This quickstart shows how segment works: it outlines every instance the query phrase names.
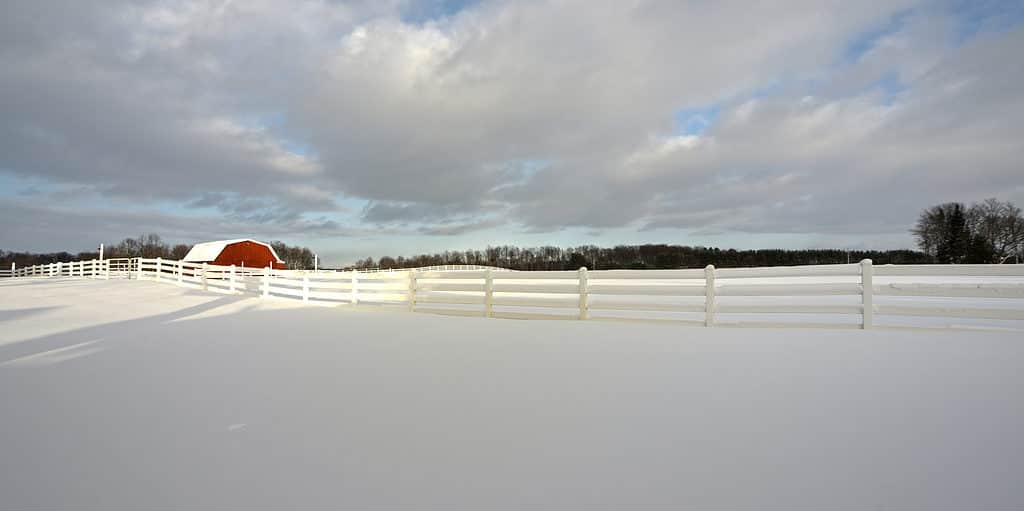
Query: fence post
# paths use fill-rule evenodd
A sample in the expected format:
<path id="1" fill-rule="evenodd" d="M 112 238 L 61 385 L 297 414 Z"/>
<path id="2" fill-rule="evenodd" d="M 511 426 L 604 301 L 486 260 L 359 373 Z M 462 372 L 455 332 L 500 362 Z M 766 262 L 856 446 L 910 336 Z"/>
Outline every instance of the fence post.
<path id="1" fill-rule="evenodd" d="M 492 271 L 489 267 L 485 272 L 485 317 L 492 317 L 493 311 L 493 276 Z"/>
<path id="2" fill-rule="evenodd" d="M 354 307 L 358 305 L 358 271 L 353 269 L 351 278 L 350 301 L 351 305 Z"/>
<path id="3" fill-rule="evenodd" d="M 179 260 L 176 263 L 176 278 L 178 286 L 182 285 L 183 279 L 183 261 Z"/>
<path id="4" fill-rule="evenodd" d="M 201 282 L 203 291 L 208 291 L 207 280 L 207 263 L 203 262 L 201 269 Z"/>
<path id="5" fill-rule="evenodd" d="M 16 273 L 16 264 L 17 263 L 13 262 L 11 264 L 11 277 L 13 278 L 17 276 Z"/>
<path id="6" fill-rule="evenodd" d="M 706 293 L 705 298 L 705 327 L 713 327 L 715 319 L 714 315 L 715 311 L 715 267 L 712 265 L 707 265 L 705 269 L 705 277 L 706 281 L 705 288 Z"/>
<path id="7" fill-rule="evenodd" d="M 589 307 L 588 298 L 588 282 L 587 267 L 582 267 L 578 270 L 579 292 L 579 319 L 584 320 L 588 319 L 588 305 Z"/>
<path id="8" fill-rule="evenodd" d="M 233 263 L 230 267 L 229 282 L 229 290 L 230 294 L 234 294 L 236 289 L 236 267 Z"/>
<path id="9" fill-rule="evenodd" d="M 302 298 L 303 303 L 309 303 L 309 278 L 308 273 L 304 272 L 303 273 Z"/>
<path id="10" fill-rule="evenodd" d="M 156 261 L 156 276 L 155 280 L 159 282 L 161 280 L 162 272 L 162 258 L 157 256 Z"/>
<path id="11" fill-rule="evenodd" d="M 270 283 L 270 265 L 264 268 L 264 272 L 262 280 L 262 294 L 263 298 L 269 297 Z"/>
<path id="12" fill-rule="evenodd" d="M 62 263 L 58 261 L 56 264 L 56 270 L 55 272 L 57 277 L 61 277 L 62 275 Z"/>
<path id="13" fill-rule="evenodd" d="M 409 292 L 408 300 L 409 302 L 408 306 L 409 312 L 414 312 L 415 306 L 415 298 L 417 282 L 416 273 L 416 269 L 409 269 Z"/>
<path id="14" fill-rule="evenodd" d="M 862 329 L 871 329 L 873 325 L 873 264 L 871 259 L 863 259 L 861 264 L 862 306 Z"/>

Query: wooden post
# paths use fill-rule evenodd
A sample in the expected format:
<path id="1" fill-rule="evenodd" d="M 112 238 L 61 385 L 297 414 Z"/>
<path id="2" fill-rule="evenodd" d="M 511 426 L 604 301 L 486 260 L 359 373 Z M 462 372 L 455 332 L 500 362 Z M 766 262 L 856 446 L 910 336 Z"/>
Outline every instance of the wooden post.
<path id="1" fill-rule="evenodd" d="M 309 278 L 308 274 L 304 272 L 303 274 L 302 297 L 303 303 L 309 303 Z"/>
<path id="2" fill-rule="evenodd" d="M 233 263 L 230 267 L 229 282 L 229 290 L 230 294 L 235 294 L 236 286 L 236 267 Z"/>
<path id="3" fill-rule="evenodd" d="M 579 292 L 579 320 L 585 320 L 588 318 L 588 282 L 587 267 L 582 267 L 578 270 Z"/>
<path id="4" fill-rule="evenodd" d="M 263 285 L 262 294 L 263 298 L 269 297 L 270 285 L 270 273 L 271 269 L 269 265 L 264 268 L 264 272 L 262 280 L 262 287 Z"/>
<path id="5" fill-rule="evenodd" d="M 203 292 L 208 290 L 207 279 L 207 263 L 203 262 L 201 269 L 201 283 Z"/>
<path id="6" fill-rule="evenodd" d="M 408 298 L 408 308 L 409 312 L 414 312 L 415 306 L 415 299 L 417 283 L 416 270 L 411 268 L 409 271 Z"/>
<path id="7" fill-rule="evenodd" d="M 353 269 L 351 279 L 350 300 L 350 304 L 354 307 L 358 305 L 358 271 Z"/>
<path id="8" fill-rule="evenodd" d="M 13 262 L 11 264 L 11 276 L 12 278 L 16 277 L 16 264 L 17 263 Z"/>
<path id="9" fill-rule="evenodd" d="M 136 259 L 137 263 L 137 279 L 141 281 L 143 278 L 143 266 L 142 262 L 143 260 L 141 257 Z"/>
<path id="10" fill-rule="evenodd" d="M 493 313 L 493 276 L 492 271 L 489 267 L 485 272 L 485 304 L 484 317 L 492 317 Z"/>
<path id="11" fill-rule="evenodd" d="M 155 280 L 159 282 L 161 280 L 162 272 L 162 258 L 157 256 L 156 261 L 156 275 Z"/>
<path id="12" fill-rule="evenodd" d="M 705 326 L 710 327 L 714 325 L 715 317 L 714 318 L 715 308 L 715 268 L 712 264 L 705 267 L 705 275 L 706 281 L 705 288 L 706 292 L 705 301 Z"/>
<path id="13" fill-rule="evenodd" d="M 183 279 L 183 261 L 179 260 L 176 263 L 176 279 L 179 286 L 182 285 Z"/>
<path id="14" fill-rule="evenodd" d="M 871 259 L 865 259 L 861 261 L 862 307 L 862 329 L 871 329 L 873 325 L 873 264 Z"/>
<path id="15" fill-rule="evenodd" d="M 108 280 L 110 279 L 110 260 L 108 259 L 109 260 L 104 260 L 103 265 L 104 265 L 105 279 Z"/>

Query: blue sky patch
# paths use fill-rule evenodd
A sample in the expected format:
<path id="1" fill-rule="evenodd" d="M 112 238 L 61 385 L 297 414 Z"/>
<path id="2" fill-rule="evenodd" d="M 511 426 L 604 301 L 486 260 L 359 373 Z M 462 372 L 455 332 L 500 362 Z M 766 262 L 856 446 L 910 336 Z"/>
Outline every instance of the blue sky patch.
<path id="1" fill-rule="evenodd" d="M 453 16 L 457 14 L 461 11 L 474 5 L 480 2 L 480 0 L 425 0 L 411 3 L 401 12 L 401 20 L 406 23 L 419 24 L 425 23 L 432 20 Z"/>
<path id="2" fill-rule="evenodd" d="M 721 107 L 718 104 L 706 107 L 690 108 L 677 111 L 673 116 L 674 133 L 684 135 L 701 135 L 713 124 L 720 114 Z"/>
<path id="3" fill-rule="evenodd" d="M 905 26 L 908 19 L 915 12 L 912 10 L 905 10 L 892 16 L 883 24 L 872 28 L 858 35 L 848 44 L 843 52 L 841 61 L 844 63 L 852 63 L 857 61 L 877 45 L 880 40 L 890 35 L 897 33 Z"/>

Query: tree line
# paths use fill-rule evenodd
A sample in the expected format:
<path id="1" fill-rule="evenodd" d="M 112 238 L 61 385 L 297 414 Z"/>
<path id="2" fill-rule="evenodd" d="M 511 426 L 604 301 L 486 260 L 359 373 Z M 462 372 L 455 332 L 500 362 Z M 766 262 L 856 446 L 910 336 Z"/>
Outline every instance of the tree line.
<path id="1" fill-rule="evenodd" d="M 719 267 L 738 267 L 828 264 L 856 262 L 866 258 L 872 259 L 878 264 L 919 264 L 931 262 L 931 257 L 925 253 L 911 250 L 858 250 L 824 249 L 791 250 L 781 249 L 741 250 L 710 247 L 661 244 L 643 244 L 608 247 L 589 245 L 569 247 L 544 246 L 540 247 L 490 246 L 483 250 L 449 251 L 405 257 L 382 256 L 379 260 L 368 258 L 355 262 L 354 268 L 410 268 L 441 265 L 484 265 L 520 270 L 572 270 L 584 267 L 591 269 L 658 269 L 701 268 L 709 264 Z"/>
<path id="2" fill-rule="evenodd" d="M 104 258 L 161 258 L 175 260 L 182 260 L 193 246 L 189 244 L 171 244 L 164 241 L 159 234 L 149 233 L 133 238 L 126 238 L 115 244 L 104 244 Z M 73 253 L 64 251 L 49 253 L 16 252 L 0 250 L 0 267 L 8 267 L 14 262 L 18 267 L 84 260 L 99 259 L 98 246 L 96 251 L 90 251 Z M 313 269 L 313 255 L 309 248 L 304 247 L 290 246 L 278 240 L 269 243 L 290 269 Z"/>

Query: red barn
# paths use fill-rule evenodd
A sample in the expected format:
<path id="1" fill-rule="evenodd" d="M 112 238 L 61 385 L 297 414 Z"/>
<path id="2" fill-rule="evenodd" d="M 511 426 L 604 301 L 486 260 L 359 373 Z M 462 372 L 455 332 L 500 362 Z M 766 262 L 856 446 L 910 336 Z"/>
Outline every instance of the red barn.
<path id="1" fill-rule="evenodd" d="M 285 269 L 286 265 L 277 255 L 271 246 L 265 243 L 249 239 L 239 239 L 208 242 L 196 244 L 188 253 L 183 260 L 187 262 L 198 263 L 205 263 L 223 266 L 235 265 L 239 267 L 262 268 L 269 266 L 275 269 Z"/>

